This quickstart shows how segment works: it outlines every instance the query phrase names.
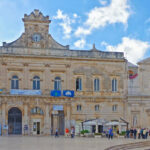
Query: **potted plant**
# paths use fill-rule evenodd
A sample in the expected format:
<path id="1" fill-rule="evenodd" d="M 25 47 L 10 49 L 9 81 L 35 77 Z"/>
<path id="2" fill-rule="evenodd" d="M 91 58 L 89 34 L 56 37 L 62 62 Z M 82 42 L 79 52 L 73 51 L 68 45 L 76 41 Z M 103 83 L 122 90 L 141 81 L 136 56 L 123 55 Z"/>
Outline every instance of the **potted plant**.
<path id="1" fill-rule="evenodd" d="M 87 130 L 82 130 L 80 133 L 80 135 L 84 137 L 84 136 L 88 136 L 89 131 Z"/>

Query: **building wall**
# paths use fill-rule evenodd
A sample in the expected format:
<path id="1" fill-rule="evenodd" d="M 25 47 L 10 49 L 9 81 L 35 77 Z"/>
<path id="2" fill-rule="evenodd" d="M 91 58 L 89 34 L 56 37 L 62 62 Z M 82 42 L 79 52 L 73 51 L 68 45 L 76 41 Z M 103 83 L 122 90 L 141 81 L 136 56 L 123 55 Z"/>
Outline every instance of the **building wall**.
<path id="1" fill-rule="evenodd" d="M 127 109 L 126 104 L 128 88 L 127 75 L 127 62 L 124 58 L 123 53 L 103 52 L 98 50 L 93 46 L 92 50 L 84 51 L 69 50 L 69 47 L 61 45 L 54 40 L 48 33 L 48 29 L 50 21 L 48 17 L 44 17 L 37 9 L 29 15 L 25 15 L 23 19 L 25 27 L 25 31 L 18 40 L 11 43 L 4 43 L 2 47 L 0 47 L 0 89 L 3 90 L 0 96 L 0 105 L 1 125 L 8 125 L 8 113 L 10 109 L 16 107 L 20 109 L 22 113 L 22 133 L 24 133 L 24 125 L 28 125 L 29 129 L 29 134 L 33 134 L 33 122 L 40 119 L 40 134 L 49 134 L 49 133 L 53 123 L 53 132 L 55 131 L 58 120 L 57 116 L 59 112 L 53 110 L 53 105 L 63 105 L 64 113 L 65 129 L 75 125 L 75 121 L 83 121 L 91 119 L 102 118 L 109 121 L 114 120 L 120 120 L 120 118 L 127 119 L 126 110 Z M 40 95 L 10 95 L 11 85 L 11 80 L 13 75 L 17 75 L 19 78 L 19 89 L 26 90 L 32 90 L 33 78 L 35 76 L 40 76 L 40 89 L 43 93 Z M 75 96 L 71 98 L 63 96 L 59 97 L 54 97 L 50 95 L 50 91 L 54 89 L 54 79 L 58 76 L 61 78 L 62 90 L 71 90 L 75 91 Z M 94 87 L 93 85 L 95 77 L 100 79 L 100 92 L 94 92 Z M 43 115 L 36 115 L 31 113 L 31 109 L 35 107 L 40 107 L 44 113 Z M 76 78 L 82 78 L 82 91 L 76 91 Z M 113 78 L 117 79 L 117 91 L 112 93 L 112 80 Z M 36 33 L 40 34 L 41 38 L 39 42 L 35 42 L 32 36 Z M 117 105 L 117 109 L 114 113 L 112 109 L 113 105 Z M 81 111 L 77 111 L 77 105 L 81 105 Z M 95 105 L 99 105 L 99 111 L 95 111 Z M 33 13 L 36 17 L 34 19 Z"/>
<path id="2" fill-rule="evenodd" d="M 127 108 L 128 116 L 128 120 L 130 123 L 130 127 L 139 127 L 143 128 L 147 127 L 150 128 L 150 100 L 150 95 L 149 88 L 150 90 L 149 84 L 150 86 L 149 78 L 150 74 L 149 72 L 150 68 L 149 59 L 147 59 L 140 62 L 139 61 L 138 68 L 137 66 L 135 71 L 135 66 L 131 67 L 129 67 L 129 69 L 134 70 L 138 75 L 136 78 L 127 80 L 129 84 L 128 91 L 128 110 Z"/>

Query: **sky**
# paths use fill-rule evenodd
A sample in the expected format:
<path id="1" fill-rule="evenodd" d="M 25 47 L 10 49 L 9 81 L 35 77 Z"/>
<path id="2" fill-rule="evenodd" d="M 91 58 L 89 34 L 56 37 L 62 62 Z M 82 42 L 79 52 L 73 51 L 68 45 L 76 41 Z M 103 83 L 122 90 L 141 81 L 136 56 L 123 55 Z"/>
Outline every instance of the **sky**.
<path id="1" fill-rule="evenodd" d="M 149 8 L 150 4 L 150 0 L 0 0 L 0 45 L 2 45 L 2 42 L 11 42 L 19 38 L 24 31 L 24 25 L 22 21 L 24 14 L 29 14 L 35 9 L 39 9 L 45 16 L 48 15 L 51 21 L 49 32 L 56 41 L 63 45 L 70 45 L 70 49 L 77 50 L 88 50 L 92 49 L 94 43 L 98 50 L 105 51 L 111 51 L 124 52 L 125 58 L 129 61 L 135 64 L 143 59 L 150 57 L 150 12 Z"/>

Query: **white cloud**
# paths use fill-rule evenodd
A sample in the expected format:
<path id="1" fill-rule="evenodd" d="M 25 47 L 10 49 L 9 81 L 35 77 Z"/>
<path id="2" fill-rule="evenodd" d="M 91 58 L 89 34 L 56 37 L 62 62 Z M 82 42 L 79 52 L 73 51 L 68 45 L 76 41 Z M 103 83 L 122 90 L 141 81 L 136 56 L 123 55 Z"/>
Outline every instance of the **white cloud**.
<path id="1" fill-rule="evenodd" d="M 79 39 L 81 40 L 76 41 L 74 44 L 75 47 L 80 48 L 84 48 L 84 47 L 86 43 L 87 42 L 83 39 Z"/>
<path id="2" fill-rule="evenodd" d="M 78 18 L 78 16 L 75 12 L 73 15 L 74 18 Z"/>
<path id="3" fill-rule="evenodd" d="M 107 42 L 103 42 L 100 44 L 106 46 L 106 50 L 109 51 L 124 52 L 124 54 L 128 61 L 129 61 L 135 64 L 140 60 L 143 59 L 144 55 L 150 47 L 150 43 L 143 41 L 135 39 L 132 39 L 127 37 L 123 37 L 122 40 L 123 41 L 119 44 L 115 46 L 109 45 L 105 43 Z"/>
<path id="4" fill-rule="evenodd" d="M 102 5 L 106 5 L 107 3 L 107 1 L 105 0 L 99 0 L 100 4 Z"/>
<path id="5" fill-rule="evenodd" d="M 75 33 L 76 36 L 85 35 L 87 35 L 91 33 L 93 29 L 94 29 L 98 28 L 103 27 L 109 24 L 121 23 L 125 25 L 126 25 L 129 17 L 131 13 L 129 9 L 130 8 L 128 4 L 128 0 L 111 0 L 111 1 L 110 5 L 101 7 L 96 7 L 91 10 L 88 14 L 88 18 L 87 19 L 83 25 L 82 27 L 78 27 L 78 28 Z M 81 30 L 82 28 L 82 32 Z"/>
<path id="6" fill-rule="evenodd" d="M 86 29 L 82 27 L 78 27 L 78 28 L 75 33 L 76 36 L 83 35 L 87 35 L 91 34 L 91 28 L 87 29 Z"/>
<path id="7" fill-rule="evenodd" d="M 55 19 L 62 20 L 62 22 L 58 24 L 63 28 L 63 32 L 65 36 L 65 38 L 70 38 L 70 35 L 72 31 L 72 26 L 71 28 L 72 23 L 75 23 L 75 18 L 79 17 L 78 16 L 77 14 L 73 14 L 74 19 L 72 19 L 66 14 L 62 14 L 64 13 L 60 10 L 58 10 L 57 13 L 57 15 L 52 18 Z"/>

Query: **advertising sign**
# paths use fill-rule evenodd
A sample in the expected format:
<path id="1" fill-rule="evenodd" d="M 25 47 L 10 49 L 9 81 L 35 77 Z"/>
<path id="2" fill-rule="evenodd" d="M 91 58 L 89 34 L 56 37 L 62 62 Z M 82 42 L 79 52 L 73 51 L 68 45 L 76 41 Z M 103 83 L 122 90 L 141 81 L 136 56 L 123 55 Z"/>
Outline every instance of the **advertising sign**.
<path id="1" fill-rule="evenodd" d="M 3 129 L 6 130 L 8 130 L 8 125 L 3 125 Z"/>
<path id="2" fill-rule="evenodd" d="M 24 130 L 28 130 L 28 125 L 24 125 Z"/>
<path id="3" fill-rule="evenodd" d="M 61 95 L 61 91 L 59 90 L 51 90 L 50 95 L 56 97 L 62 96 Z"/>
<path id="4" fill-rule="evenodd" d="M 64 90 L 63 93 L 64 96 L 69 97 L 74 97 L 74 91 L 68 90 Z"/>
<path id="5" fill-rule="evenodd" d="M 11 89 L 10 92 L 10 94 L 15 95 L 41 95 L 41 90 L 27 90 L 15 89 Z"/>
<path id="6" fill-rule="evenodd" d="M 54 110 L 58 111 L 62 111 L 63 109 L 63 105 L 53 105 L 53 110 L 56 111 Z"/>

